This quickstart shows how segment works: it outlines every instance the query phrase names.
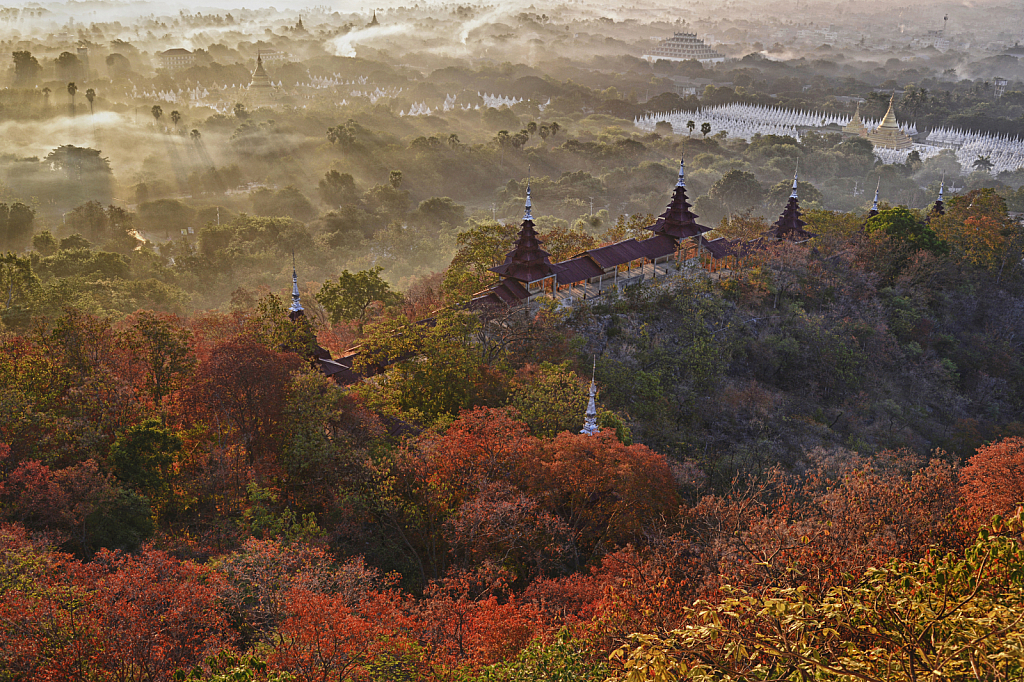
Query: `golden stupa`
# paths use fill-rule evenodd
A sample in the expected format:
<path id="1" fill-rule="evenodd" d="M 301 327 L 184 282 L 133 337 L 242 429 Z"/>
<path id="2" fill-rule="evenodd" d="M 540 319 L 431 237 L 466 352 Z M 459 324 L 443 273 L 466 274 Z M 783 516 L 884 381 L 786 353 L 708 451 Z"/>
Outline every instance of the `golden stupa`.
<path id="1" fill-rule="evenodd" d="M 867 134 L 867 139 L 877 147 L 881 147 L 900 150 L 909 149 L 914 145 L 911 138 L 899 128 L 893 109 L 894 94 L 890 99 L 889 107 L 879 127 Z"/>
<path id="2" fill-rule="evenodd" d="M 859 113 L 859 101 L 855 112 L 850 122 L 843 128 L 843 132 L 866 138 L 869 132 L 866 126 L 864 125 Z"/>
<path id="3" fill-rule="evenodd" d="M 257 63 L 248 90 L 250 104 L 254 107 L 273 105 L 276 95 L 275 88 L 264 68 L 261 56 L 258 52 Z"/>

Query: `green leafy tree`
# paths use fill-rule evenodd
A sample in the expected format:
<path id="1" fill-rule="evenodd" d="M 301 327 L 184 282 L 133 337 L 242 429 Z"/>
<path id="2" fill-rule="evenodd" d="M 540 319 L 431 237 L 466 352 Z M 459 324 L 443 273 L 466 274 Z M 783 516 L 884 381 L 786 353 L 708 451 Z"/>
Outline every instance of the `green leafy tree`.
<path id="1" fill-rule="evenodd" d="M 82 63 L 78 56 L 68 51 L 63 51 L 55 60 L 56 76 L 58 80 L 69 81 L 83 77 L 82 70 Z"/>
<path id="2" fill-rule="evenodd" d="M 163 499 L 168 493 L 174 464 L 180 456 L 183 442 L 180 437 L 170 429 L 163 427 L 158 420 L 151 419 L 132 427 L 118 438 L 111 447 L 108 461 L 115 476 L 126 486 L 153 499 Z"/>
<path id="3" fill-rule="evenodd" d="M 105 240 L 108 236 L 109 219 L 100 201 L 90 201 L 77 207 L 65 215 L 64 219 L 67 227 L 74 232 L 82 235 L 94 243 Z"/>
<path id="4" fill-rule="evenodd" d="M 752 173 L 738 170 L 732 170 L 727 173 L 712 186 L 708 193 L 709 197 L 724 204 L 731 213 L 738 213 L 759 204 L 763 198 L 763 190 Z"/>
<path id="5" fill-rule="evenodd" d="M 701 131 L 704 138 L 711 132 L 712 128 L 710 123 L 706 122 L 701 124 Z"/>
<path id="6" fill-rule="evenodd" d="M 16 251 L 20 251 L 26 248 L 29 244 L 34 228 L 35 210 L 19 201 L 9 205 L 0 202 L 0 246 Z"/>
<path id="7" fill-rule="evenodd" d="M 391 290 L 390 286 L 380 277 L 382 267 L 376 267 L 370 270 L 352 273 L 347 270 L 343 271 L 336 281 L 326 281 L 315 297 L 329 314 L 332 322 L 358 320 L 360 331 L 367 318 L 371 304 L 379 303 L 385 306 L 398 304 L 402 299 L 401 295 Z"/>
<path id="8" fill-rule="evenodd" d="M 421 202 L 417 208 L 410 216 L 410 222 L 416 223 L 428 228 L 435 232 L 443 226 L 455 227 L 461 224 L 465 219 L 465 206 L 457 203 L 449 197 L 432 197 Z"/>
<path id="9" fill-rule="evenodd" d="M 881 211 L 878 215 L 871 217 L 865 224 L 865 230 L 870 234 L 884 234 L 891 238 L 894 242 L 907 248 L 911 251 L 925 250 L 937 256 L 949 254 L 949 246 L 922 220 L 907 208 L 903 207 L 897 207 Z"/>
<path id="10" fill-rule="evenodd" d="M 444 276 L 442 287 L 446 295 L 453 300 L 463 299 L 480 290 L 496 279 L 496 275 L 488 269 L 501 263 L 512 246 L 519 228 L 513 223 L 501 223 L 489 220 L 480 222 L 471 221 L 470 229 L 461 232 L 457 238 L 457 250 Z"/>
<path id="11" fill-rule="evenodd" d="M 58 250 L 59 244 L 57 240 L 49 230 L 43 230 L 32 237 L 32 245 L 34 250 L 44 257 L 52 255 Z"/>
<path id="12" fill-rule="evenodd" d="M 183 380 L 189 376 L 197 362 L 192 349 L 191 332 L 169 317 L 161 316 L 149 311 L 141 311 L 135 315 L 132 323 L 122 336 L 125 345 L 136 354 L 135 360 L 145 373 L 143 384 L 155 404 L 159 407 L 167 395 L 181 386 Z"/>
<path id="13" fill-rule="evenodd" d="M 440 425 L 451 422 L 463 409 L 482 404 L 496 405 L 501 399 L 500 382 L 484 363 L 479 348 L 473 341 L 480 324 L 474 316 L 468 313 L 447 311 L 439 314 L 435 325 L 409 324 L 402 320 L 386 323 L 373 328 L 362 344 L 363 351 L 356 365 L 362 371 L 382 367 L 387 369 L 388 381 L 378 390 L 368 386 L 368 404 L 385 413 L 394 414 L 412 422 L 427 425 Z"/>
<path id="14" fill-rule="evenodd" d="M 71 145 L 64 145 L 53 150 L 44 159 L 51 169 L 64 172 L 65 181 L 52 190 L 54 196 L 58 197 L 61 204 L 70 208 L 88 201 L 96 201 L 108 204 L 112 197 L 112 171 L 108 160 L 102 156 L 99 150 Z"/>
<path id="15" fill-rule="evenodd" d="M 28 51 L 15 51 L 12 53 L 15 72 L 15 87 L 30 87 L 36 84 L 39 78 L 42 68 L 37 59 Z"/>
<path id="16" fill-rule="evenodd" d="M 224 651 L 214 656 L 207 658 L 203 666 L 197 666 L 189 671 L 179 670 L 174 673 L 172 682 L 292 682 L 297 678 L 288 672 L 271 671 L 263 660 L 253 656 L 241 655 L 231 652 Z"/>
<path id="17" fill-rule="evenodd" d="M 583 381 L 564 363 L 556 365 L 545 362 L 538 367 L 522 372 L 514 382 L 510 391 L 508 404 L 518 410 L 523 421 L 530 426 L 531 432 L 537 437 L 552 438 L 563 431 L 578 432 L 583 424 L 583 417 L 588 399 L 588 390 Z"/>
<path id="18" fill-rule="evenodd" d="M 327 172 L 319 182 L 318 188 L 321 200 L 327 205 L 338 208 L 346 204 L 354 203 L 357 197 L 356 186 L 352 175 L 334 170 Z"/>

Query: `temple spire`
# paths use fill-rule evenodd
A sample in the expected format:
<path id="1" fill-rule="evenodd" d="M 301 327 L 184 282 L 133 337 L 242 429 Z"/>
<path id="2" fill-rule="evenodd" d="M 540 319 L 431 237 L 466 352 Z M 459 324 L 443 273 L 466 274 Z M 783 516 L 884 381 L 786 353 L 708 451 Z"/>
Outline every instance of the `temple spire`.
<path id="1" fill-rule="evenodd" d="M 293 252 L 293 275 L 292 302 L 289 308 L 289 316 L 293 319 L 305 313 L 300 301 L 300 294 L 297 282 L 297 273 L 295 263 L 294 250 Z"/>
<path id="2" fill-rule="evenodd" d="M 876 185 L 876 189 L 870 214 L 872 216 L 879 214 L 878 213 L 879 189 L 880 187 L 880 177 Z"/>
<path id="3" fill-rule="evenodd" d="M 677 185 L 677 187 L 685 187 L 684 162 L 683 158 L 681 158 L 680 163 Z"/>
<path id="4" fill-rule="evenodd" d="M 796 170 L 795 168 L 793 183 L 792 186 L 792 191 L 790 197 L 794 199 L 798 199 L 798 175 L 799 161 L 797 160 Z"/>
<path id="5" fill-rule="evenodd" d="M 595 357 L 591 383 L 589 393 L 589 400 L 585 415 L 585 423 L 583 428 L 580 433 L 589 436 L 596 435 L 601 430 L 597 424 L 597 416 L 595 399 L 596 393 L 596 355 Z"/>
<path id="6" fill-rule="evenodd" d="M 532 221 L 532 210 L 531 193 L 531 189 L 528 181 L 528 185 L 526 194 L 526 198 L 524 216 L 524 221 Z"/>
<path id="7" fill-rule="evenodd" d="M 940 187 L 937 200 L 935 201 L 929 214 L 926 218 L 926 222 L 930 222 L 931 218 L 935 216 L 940 216 L 944 215 L 944 203 L 943 199 L 944 193 L 944 173 L 940 182 Z"/>

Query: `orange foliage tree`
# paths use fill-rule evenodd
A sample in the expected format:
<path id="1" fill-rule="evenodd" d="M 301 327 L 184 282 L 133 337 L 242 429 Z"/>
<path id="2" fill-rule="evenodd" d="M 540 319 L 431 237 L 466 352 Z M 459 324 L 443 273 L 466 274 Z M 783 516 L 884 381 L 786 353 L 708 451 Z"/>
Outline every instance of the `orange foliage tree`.
<path id="1" fill-rule="evenodd" d="M 978 512 L 987 516 L 995 514 L 1007 515 L 1024 503 L 1024 437 L 1010 437 L 989 445 L 980 447 L 961 473 L 962 492 L 965 500 Z"/>

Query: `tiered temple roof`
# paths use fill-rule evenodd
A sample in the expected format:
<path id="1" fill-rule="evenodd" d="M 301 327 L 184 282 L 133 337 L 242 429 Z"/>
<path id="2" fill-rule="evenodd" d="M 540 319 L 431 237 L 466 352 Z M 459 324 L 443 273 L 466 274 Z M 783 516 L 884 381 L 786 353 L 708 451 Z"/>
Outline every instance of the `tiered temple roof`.
<path id="1" fill-rule="evenodd" d="M 556 274 L 556 269 L 550 261 L 550 255 L 542 247 L 542 241 L 535 230 L 532 218 L 532 206 L 529 186 L 528 186 L 524 217 L 519 234 L 512 251 L 508 253 L 504 262 L 490 270 L 504 277 L 527 283 L 534 282 Z"/>
<path id="2" fill-rule="evenodd" d="M 684 163 L 681 159 L 677 183 L 672 198 L 665 212 L 661 214 L 654 224 L 646 228 L 658 235 L 664 235 L 679 240 L 695 237 L 712 230 L 695 222 L 698 216 L 692 212 L 686 193 L 684 169 Z"/>
<path id="3" fill-rule="evenodd" d="M 797 243 L 807 241 L 817 235 L 805 230 L 806 223 L 800 219 L 801 212 L 799 207 L 797 187 L 798 183 L 797 173 L 795 173 L 790 197 L 785 208 L 777 221 L 764 233 L 765 237 L 778 240 L 786 240 Z"/>
<path id="4" fill-rule="evenodd" d="M 867 134 L 867 139 L 877 147 L 900 150 L 913 148 L 913 140 L 904 132 L 900 128 L 893 110 L 893 96 L 890 100 L 888 109 L 879 127 Z"/>
<path id="5" fill-rule="evenodd" d="M 944 189 L 944 177 L 942 181 L 941 181 L 937 200 L 934 203 L 927 218 L 926 222 L 934 217 L 939 217 L 944 215 L 944 203 L 943 199 Z"/>

